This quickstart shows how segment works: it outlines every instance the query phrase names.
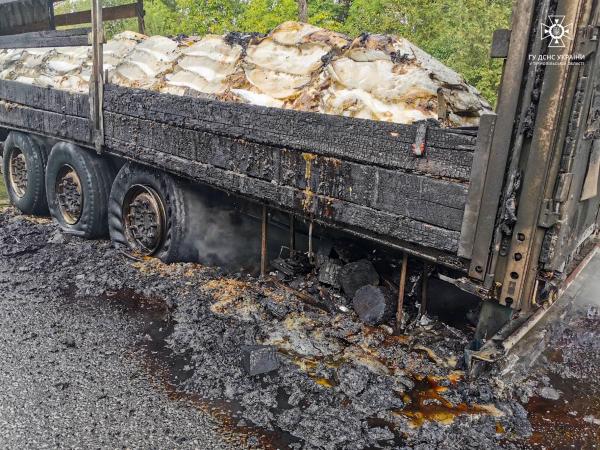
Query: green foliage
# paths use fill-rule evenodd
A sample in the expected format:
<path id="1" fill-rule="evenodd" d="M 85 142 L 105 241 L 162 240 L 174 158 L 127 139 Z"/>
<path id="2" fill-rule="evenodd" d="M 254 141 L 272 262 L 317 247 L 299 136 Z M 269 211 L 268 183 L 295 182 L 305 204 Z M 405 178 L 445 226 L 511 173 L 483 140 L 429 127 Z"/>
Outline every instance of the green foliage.
<path id="1" fill-rule="evenodd" d="M 385 6 L 386 0 L 353 0 L 349 9 L 348 17 L 342 26 L 342 30 L 351 35 L 356 35 L 364 32 L 379 33 L 385 33 L 385 29 L 395 29 L 395 33 L 398 33 L 401 22 L 401 18 L 395 18 L 389 17 L 389 11 L 386 11 Z M 388 25 L 393 21 L 395 27 Z M 384 26 L 383 20 L 386 24 Z"/>
<path id="2" fill-rule="evenodd" d="M 201 35 L 209 33 L 223 33 L 236 28 L 236 22 L 243 11 L 243 2 L 240 0 L 177 0 L 170 9 L 175 13 L 174 21 L 170 22 L 176 26 L 169 34 L 197 34 Z M 160 0 L 151 0 L 157 2 Z M 171 15 L 169 18 L 174 19 Z"/>
<path id="3" fill-rule="evenodd" d="M 502 65 L 488 57 L 492 34 L 495 29 L 509 27 L 512 0 L 309 0 L 309 23 L 345 33 L 354 38 L 364 32 L 394 34 L 405 37 L 463 75 L 467 81 L 477 87 L 487 99 L 495 103 Z M 166 35 L 220 33 L 235 31 L 267 32 L 284 21 L 298 19 L 298 0 L 145 0 L 146 22 L 146 33 Z M 89 8 L 89 0 L 68 0 L 58 4 L 58 12 L 67 12 Z M 126 29 L 137 30 L 136 19 L 107 23 L 108 36 Z M 128 3 L 132 0 L 104 0 L 105 5 Z"/>
<path id="4" fill-rule="evenodd" d="M 239 30 L 246 31 L 253 31 L 265 33 L 283 22 L 290 20 L 297 20 L 298 16 L 298 5 L 297 0 L 249 0 L 245 8 L 239 23 Z M 344 2 L 340 3 L 329 0 L 309 0 L 309 23 L 322 27 L 336 30 L 340 28 L 344 15 Z"/>
<path id="5" fill-rule="evenodd" d="M 401 35 L 420 47 L 463 75 L 468 82 L 475 85 L 489 101 L 495 102 L 501 71 L 501 64 L 489 59 L 492 34 L 495 29 L 508 27 L 512 4 L 511 0 L 354 0 L 350 9 L 349 15 L 342 28 L 347 33 L 354 36 L 363 32 L 374 32 Z"/>
<path id="6" fill-rule="evenodd" d="M 146 33 L 154 35 L 165 35 L 178 34 L 174 31 L 180 26 L 180 22 L 178 18 L 177 11 L 173 8 L 168 7 L 166 3 L 160 0 L 145 0 L 144 4 Z M 130 30 L 137 31 L 135 27 Z"/>
<path id="7" fill-rule="evenodd" d="M 239 30 L 265 33 L 279 24 L 285 21 L 298 19 L 298 6 L 296 0 L 249 0 L 247 6 L 242 15 L 239 25 Z"/>

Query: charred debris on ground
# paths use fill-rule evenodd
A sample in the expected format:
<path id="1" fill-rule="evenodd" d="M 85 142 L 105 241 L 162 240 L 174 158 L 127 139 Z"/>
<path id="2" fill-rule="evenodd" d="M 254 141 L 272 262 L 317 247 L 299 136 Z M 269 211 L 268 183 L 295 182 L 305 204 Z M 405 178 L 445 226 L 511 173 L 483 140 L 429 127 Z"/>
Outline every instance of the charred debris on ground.
<path id="1" fill-rule="evenodd" d="M 240 438 L 246 447 L 286 448 L 473 448 L 477 447 L 500 448 L 509 437 L 530 435 L 531 429 L 524 409 L 497 380 L 467 380 L 462 369 L 463 351 L 470 341 L 471 327 L 455 328 L 419 312 L 420 269 L 414 264 L 415 273 L 409 273 L 404 331 L 395 333 L 386 303 L 396 295 L 399 269 L 381 261 L 381 254 L 348 245 L 323 246 L 313 257 L 318 270 L 308 270 L 305 262 L 275 261 L 274 267 L 291 266 L 263 280 L 240 273 L 227 274 L 223 270 L 194 264 L 165 265 L 152 259 L 137 262 L 126 259 L 105 241 L 85 241 L 64 235 L 48 220 L 27 218 L 5 211 L 0 217 L 0 253 L 17 274 L 33 277 L 28 289 L 53 288 L 58 301 L 94 301 L 123 311 L 140 321 L 139 347 L 134 351 L 174 399 L 182 399 L 214 415 L 228 432 Z M 377 325 L 365 325 L 354 311 L 354 301 L 366 288 L 382 295 L 384 309 L 369 310 Z"/>

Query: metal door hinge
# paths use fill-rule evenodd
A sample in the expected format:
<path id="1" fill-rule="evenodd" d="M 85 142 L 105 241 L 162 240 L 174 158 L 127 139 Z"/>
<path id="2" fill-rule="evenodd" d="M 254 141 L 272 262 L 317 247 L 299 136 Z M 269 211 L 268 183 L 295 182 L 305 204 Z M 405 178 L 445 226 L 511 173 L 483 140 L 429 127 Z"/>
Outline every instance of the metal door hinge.
<path id="1" fill-rule="evenodd" d="M 548 229 L 552 227 L 557 224 L 560 220 L 560 213 L 555 210 L 555 202 L 551 199 L 544 199 L 538 222 L 539 227 Z"/>

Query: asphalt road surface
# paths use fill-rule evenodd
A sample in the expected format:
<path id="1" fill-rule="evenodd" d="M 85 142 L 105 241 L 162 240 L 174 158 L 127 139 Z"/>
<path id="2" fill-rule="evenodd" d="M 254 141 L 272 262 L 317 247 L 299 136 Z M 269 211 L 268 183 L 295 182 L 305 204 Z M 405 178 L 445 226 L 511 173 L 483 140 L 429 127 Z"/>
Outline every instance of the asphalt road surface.
<path id="1" fill-rule="evenodd" d="M 140 319 L 117 308 L 95 301 L 69 301 L 68 295 L 61 295 L 61 286 L 41 283 L 34 266 L 26 261 L 21 265 L 15 265 L 15 259 L 4 256 L 0 261 L 0 448 L 12 449 L 73 448 L 230 448 L 217 431 L 215 422 L 209 415 L 183 401 L 173 400 L 147 369 L 137 344 L 143 324 Z M 20 241 L 28 236 L 14 237 Z"/>

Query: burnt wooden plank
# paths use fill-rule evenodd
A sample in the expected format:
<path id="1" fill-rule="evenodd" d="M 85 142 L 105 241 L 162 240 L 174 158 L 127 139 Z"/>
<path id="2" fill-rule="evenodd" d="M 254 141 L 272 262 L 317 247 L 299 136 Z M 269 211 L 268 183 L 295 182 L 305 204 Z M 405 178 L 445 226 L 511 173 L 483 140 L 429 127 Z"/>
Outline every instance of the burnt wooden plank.
<path id="1" fill-rule="evenodd" d="M 473 248 L 478 219 L 481 207 L 483 191 L 488 170 L 488 165 L 493 146 L 491 146 L 497 117 L 495 114 L 487 114 L 482 116 L 478 136 L 478 147 L 475 153 L 471 175 L 470 187 L 467 200 L 465 206 L 463 224 L 461 228 L 461 240 L 458 253 L 460 257 L 470 258 L 473 252 Z"/>
<path id="2" fill-rule="evenodd" d="M 86 28 L 80 29 L 58 30 L 39 31 L 10 35 L 0 36 L 0 48 L 29 48 L 52 47 L 81 46 L 88 46 L 88 34 L 90 30 Z"/>
<path id="3" fill-rule="evenodd" d="M 46 31 L 50 27 L 50 9 L 46 1 L 42 0 L 0 0 L 0 34 L 16 34 L 12 30 L 17 27 L 26 27 L 30 24 L 39 22 L 44 23 Z M 21 30 L 20 32 L 33 30 Z"/>
<path id="4" fill-rule="evenodd" d="M 102 17 L 103 21 L 109 21 L 137 17 L 136 3 L 129 3 L 131 4 L 120 5 L 102 8 Z M 55 16 L 55 22 L 56 26 L 67 26 L 91 23 L 91 10 L 84 11 L 79 11 L 71 13 L 61 14 Z"/>
<path id="5" fill-rule="evenodd" d="M 389 168 L 408 170 L 467 181 L 469 177 L 475 145 L 475 137 L 448 130 L 429 128 L 427 135 L 427 157 L 415 157 L 411 150 L 416 136 L 416 126 L 405 125 L 314 113 L 263 107 L 185 96 L 178 96 L 111 85 L 107 85 L 104 94 L 104 105 L 106 111 L 157 121 L 185 128 L 243 139 L 254 142 L 304 151 Z"/>
<path id="6" fill-rule="evenodd" d="M 362 203 L 366 202 L 371 206 L 377 205 L 377 196 L 382 197 L 384 193 L 377 195 L 377 180 L 381 181 L 379 186 L 417 201 L 423 201 L 460 210 L 464 209 L 468 187 L 464 184 L 407 173 L 363 165 L 330 157 L 323 157 L 307 152 L 302 152 L 278 148 L 196 131 L 180 128 L 165 124 L 107 112 L 106 117 L 107 134 L 112 133 L 115 138 L 120 139 L 128 138 L 137 139 L 141 145 L 151 148 L 166 147 L 165 151 L 187 158 L 242 172 L 250 176 L 272 180 L 302 188 L 309 187 L 313 192 L 323 188 L 323 194 L 330 196 L 349 195 L 348 200 L 361 199 Z"/>
<path id="7" fill-rule="evenodd" d="M 107 133 L 105 142 L 109 152 L 121 156 L 165 170 L 170 172 L 226 191 L 269 203 L 277 207 L 298 212 L 307 217 L 312 217 L 323 222 L 358 228 L 381 237 L 415 243 L 421 246 L 455 253 L 458 246 L 459 233 L 386 212 L 374 210 L 370 208 L 341 200 L 306 192 L 300 189 L 281 185 L 264 180 L 248 177 L 243 174 L 175 156 L 158 150 L 137 145 L 133 140 L 116 140 Z"/>
<path id="8" fill-rule="evenodd" d="M 119 5 L 102 8 L 103 22 L 138 17 L 138 3 L 131 3 L 124 5 Z M 91 10 L 90 10 L 54 15 L 54 26 L 70 26 L 74 25 L 87 24 L 91 23 Z M 21 33 L 48 30 L 49 24 L 48 20 L 39 21 L 2 30 L 1 34 L 17 34 Z M 53 0 L 55 3 L 63 0 Z"/>
<path id="9" fill-rule="evenodd" d="M 69 115 L 87 118 L 89 115 L 89 96 L 86 94 L 73 93 L 52 88 L 35 86 L 10 80 L 0 80 L 0 99 L 11 102 L 32 107 L 36 109 L 44 110 Z"/>
<path id="10" fill-rule="evenodd" d="M 47 111 L 37 109 L 4 101 L 0 101 L 0 125 L 8 127 L 13 127 L 39 134 L 75 141 L 81 143 L 87 143 L 91 142 L 91 133 L 88 119 Z"/>
<path id="11" fill-rule="evenodd" d="M 413 173 L 409 173 L 356 163 L 335 158 L 325 157 L 310 153 L 267 147 L 274 150 L 273 160 L 280 160 L 280 175 L 279 182 L 304 188 L 329 196 L 343 199 L 375 208 L 397 212 L 405 211 L 405 215 L 423 214 L 423 207 L 440 208 L 437 212 L 431 214 L 432 220 L 452 220 L 455 228 L 464 209 L 468 189 L 467 185 L 447 180 L 433 178 Z M 443 212 L 452 217 L 442 218 L 438 217 Z M 430 221 L 422 215 L 421 220 Z M 258 144 L 258 148 L 266 147 Z"/>
<path id="12" fill-rule="evenodd" d="M 165 124 L 107 112 L 104 119 L 106 135 L 121 141 L 131 140 L 141 147 L 156 149 L 182 158 L 204 163 L 252 177 L 289 186 L 330 197 L 409 217 L 427 223 L 456 231 L 460 230 L 468 187 L 459 183 L 354 163 L 332 158 L 233 139 L 223 136 L 180 128 Z"/>
<path id="13" fill-rule="evenodd" d="M 280 121 L 276 124 L 286 124 L 290 121 L 298 121 L 316 126 L 321 126 L 335 128 L 340 125 L 348 126 L 360 134 L 372 134 L 376 137 L 386 139 L 394 144 L 398 142 L 414 143 L 418 126 L 369 120 L 310 112 L 305 112 L 287 109 L 263 107 L 254 105 L 221 101 L 205 98 L 186 96 L 179 96 L 109 84 L 106 86 L 107 96 L 105 100 L 108 109 L 122 107 L 128 103 L 127 96 L 136 102 L 145 101 L 144 109 L 151 105 L 155 109 L 166 113 L 178 111 L 185 115 L 194 118 L 193 113 L 201 113 L 212 112 L 226 117 L 235 118 L 235 113 L 241 109 L 254 113 L 252 119 L 270 120 L 274 118 Z M 466 151 L 473 151 L 475 147 L 475 137 L 460 130 L 445 129 L 428 127 L 427 141 L 435 144 L 442 148 L 459 149 Z M 162 107 L 155 102 L 162 102 Z M 327 135 L 321 137 L 327 140 Z M 118 100 L 121 95 L 124 99 Z M 247 125 L 253 126 L 251 122 Z M 182 98 L 186 99 L 183 103 Z"/>
<path id="14" fill-rule="evenodd" d="M 53 30 L 46 30 L 19 34 L 20 37 L 27 38 L 31 37 L 40 38 L 68 37 L 79 36 L 87 36 L 91 30 L 88 28 L 71 28 L 73 29 Z M 4 39 L 15 38 L 15 36 L 4 36 L 0 37 L 4 40 Z"/>

